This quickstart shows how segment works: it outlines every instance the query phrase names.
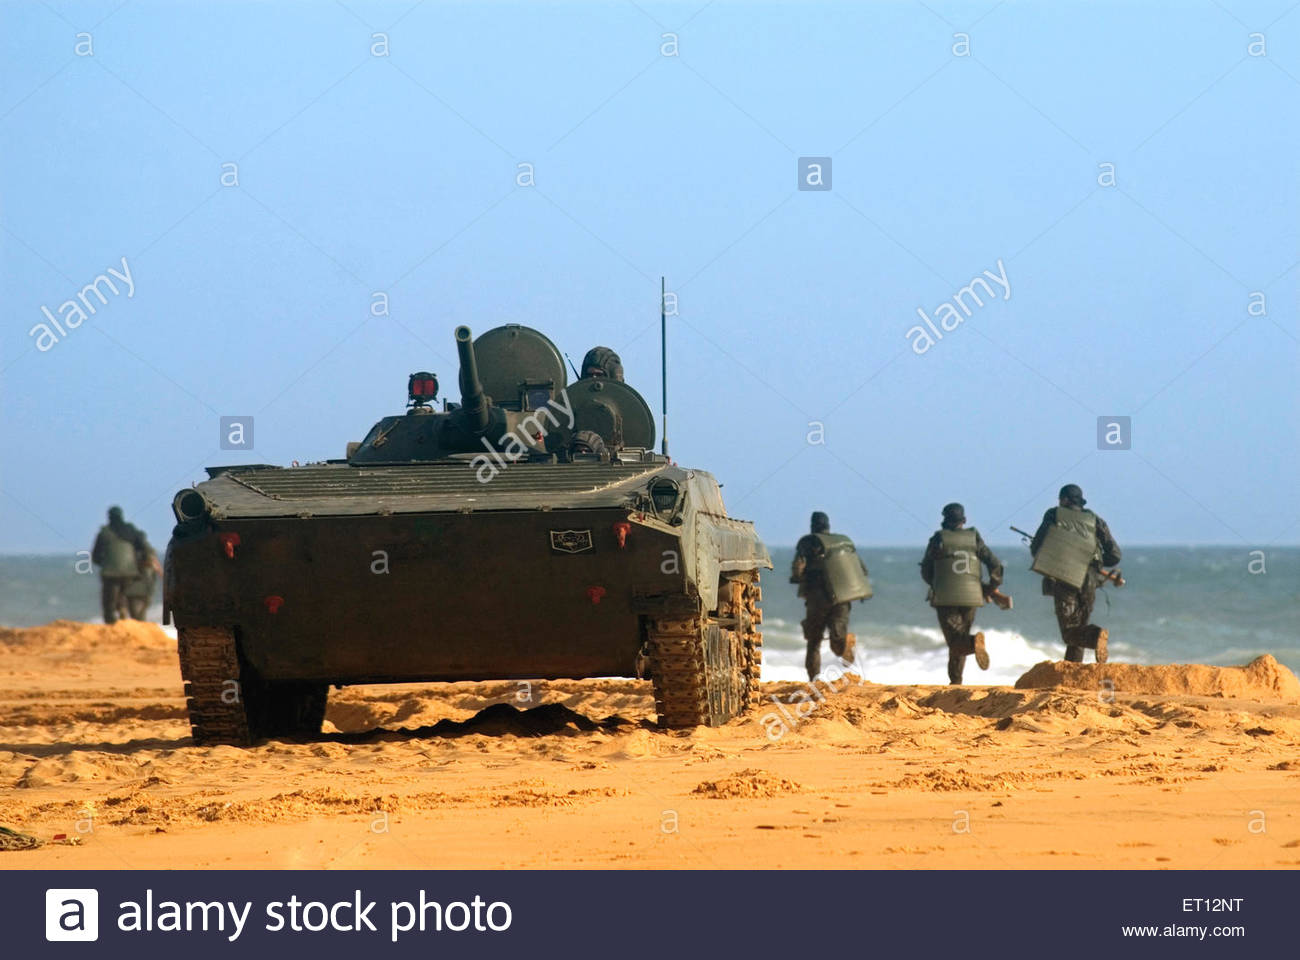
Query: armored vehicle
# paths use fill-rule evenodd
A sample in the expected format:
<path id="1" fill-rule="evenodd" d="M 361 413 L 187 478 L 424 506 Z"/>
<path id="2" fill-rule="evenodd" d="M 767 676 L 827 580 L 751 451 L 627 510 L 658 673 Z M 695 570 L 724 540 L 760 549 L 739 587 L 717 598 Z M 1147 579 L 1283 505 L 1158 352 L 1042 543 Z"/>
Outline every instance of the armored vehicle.
<path id="1" fill-rule="evenodd" d="M 595 375 L 568 383 L 562 354 L 546 336 L 528 327 L 507 324 L 474 338 L 467 327 L 456 328 L 460 402 L 438 404 L 438 377 L 423 371 L 409 377 L 406 413 L 382 418 L 342 459 L 285 468 L 258 464 L 208 468 L 209 479 L 179 492 L 172 503 L 177 522 L 165 559 L 164 622 L 174 622 L 195 741 L 246 745 L 260 738 L 319 733 L 330 686 L 437 681 L 638 677 L 652 679 L 659 724 L 669 727 L 721 724 L 757 703 L 761 655 L 759 571 L 772 564 L 751 523 L 727 516 L 717 480 L 706 471 L 682 468 L 654 450 L 656 425 L 639 392 L 619 380 Z"/>

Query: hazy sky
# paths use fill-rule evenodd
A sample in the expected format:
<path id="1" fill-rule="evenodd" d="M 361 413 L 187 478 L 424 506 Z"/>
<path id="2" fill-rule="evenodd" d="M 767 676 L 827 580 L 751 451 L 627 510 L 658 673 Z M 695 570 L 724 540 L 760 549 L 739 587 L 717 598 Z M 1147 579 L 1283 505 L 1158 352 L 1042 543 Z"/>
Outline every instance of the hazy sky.
<path id="1" fill-rule="evenodd" d="M 0 3 L 0 289 L 0 552 L 84 550 L 110 502 L 120 503 L 160 547 L 171 532 L 170 498 L 211 464 L 336 458 L 380 416 L 402 410 L 407 373 L 429 368 L 454 385 L 453 326 L 536 325 L 576 359 L 592 344 L 610 344 L 658 413 L 658 282 L 663 273 L 681 308 L 670 327 L 671 449 L 678 462 L 715 471 L 732 514 L 754 519 L 768 542 L 792 543 L 817 507 L 863 544 L 923 544 L 946 501 L 958 498 L 992 542 L 1008 542 L 1007 522 L 1034 525 L 1063 482 L 1077 481 L 1123 543 L 1224 543 L 1252 549 L 1297 541 L 1300 228 L 1300 4 L 1277 2 L 757 4 L 560 3 L 49 3 Z M 30 330 L 109 268 L 128 275 L 84 321 L 42 351 Z M 255 416 L 253 454 L 218 450 L 219 416 Z M 939 310 L 984 270 L 1007 281 L 979 306 L 964 296 L 970 315 Z M 1097 417 L 1132 417 L 1132 450 L 1097 450 Z M 831 157 L 830 190 L 797 191 L 799 157 Z M 917 310 L 963 321 L 921 354 Z M 389 316 L 370 315 L 375 292 L 389 296 Z"/>

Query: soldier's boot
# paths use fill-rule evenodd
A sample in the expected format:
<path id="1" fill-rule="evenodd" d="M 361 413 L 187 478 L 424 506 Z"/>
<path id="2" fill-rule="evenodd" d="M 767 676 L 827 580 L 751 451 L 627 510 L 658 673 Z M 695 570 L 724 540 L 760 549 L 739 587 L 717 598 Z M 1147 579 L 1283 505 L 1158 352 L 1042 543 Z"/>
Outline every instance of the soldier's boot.
<path id="1" fill-rule="evenodd" d="M 948 671 L 949 683 L 952 685 L 958 685 L 962 684 L 962 680 L 966 655 L 950 647 L 950 653 L 948 661 Z"/>
<path id="2" fill-rule="evenodd" d="M 977 664 L 981 670 L 988 670 L 990 663 L 989 655 L 986 648 L 984 634 L 978 631 L 973 638 L 973 651 Z"/>
<path id="3" fill-rule="evenodd" d="M 849 632 L 846 636 L 843 651 L 838 655 L 844 660 L 849 663 L 854 663 L 856 658 L 856 635 Z"/>
<path id="4" fill-rule="evenodd" d="M 1108 660 L 1108 630 L 1102 628 L 1098 630 L 1095 652 L 1095 659 L 1097 664 L 1105 664 Z"/>
<path id="5" fill-rule="evenodd" d="M 808 646 L 805 661 L 805 666 L 810 682 L 814 681 L 820 672 L 821 664 L 820 650 L 821 640 L 814 641 L 808 641 Z"/>

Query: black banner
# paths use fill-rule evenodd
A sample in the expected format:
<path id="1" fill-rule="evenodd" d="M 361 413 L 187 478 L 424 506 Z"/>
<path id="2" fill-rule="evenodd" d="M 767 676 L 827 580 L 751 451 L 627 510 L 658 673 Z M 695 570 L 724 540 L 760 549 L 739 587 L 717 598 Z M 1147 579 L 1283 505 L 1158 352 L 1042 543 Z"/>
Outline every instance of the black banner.
<path id="1" fill-rule="evenodd" d="M 36 871 L 0 873 L 0 920 L 6 957 L 47 956 L 53 942 L 82 943 L 85 956 L 101 949 L 113 956 L 154 957 L 265 956 L 280 950 L 312 950 L 314 956 L 354 956 L 357 948 L 398 954 L 491 957 L 602 955 L 683 960 L 717 950 L 717 957 L 745 956 L 736 951 L 821 951 L 829 948 L 925 958 L 967 948 L 979 956 L 1262 956 L 1265 951 L 1294 952 L 1294 912 L 1300 881 L 1294 873 L 1234 872 L 923 872 L 758 871 L 744 872 L 365 872 Z"/>

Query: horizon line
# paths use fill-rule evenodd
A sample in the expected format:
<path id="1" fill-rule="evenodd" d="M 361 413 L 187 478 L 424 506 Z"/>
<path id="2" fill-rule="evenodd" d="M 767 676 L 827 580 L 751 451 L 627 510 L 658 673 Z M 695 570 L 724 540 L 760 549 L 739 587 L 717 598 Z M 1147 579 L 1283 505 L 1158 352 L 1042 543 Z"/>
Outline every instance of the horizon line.
<path id="1" fill-rule="evenodd" d="M 1208 542 L 1204 543 L 1170 542 L 1157 543 L 1153 542 L 1121 545 L 1124 551 L 1143 549 L 1229 549 L 1240 550 L 1246 553 L 1279 549 L 1300 549 L 1300 542 L 1266 544 L 1262 546 L 1251 547 L 1234 544 Z M 0 552 L 0 559 L 38 559 L 75 556 L 84 550 L 66 551 L 18 552 Z M 907 543 L 877 544 L 854 542 L 857 549 L 894 550 L 924 550 L 926 544 L 917 542 Z M 985 543 L 991 546 L 1008 547 L 1028 547 L 1021 541 L 994 541 L 985 539 Z M 794 549 L 796 544 L 764 543 L 768 549 Z"/>

